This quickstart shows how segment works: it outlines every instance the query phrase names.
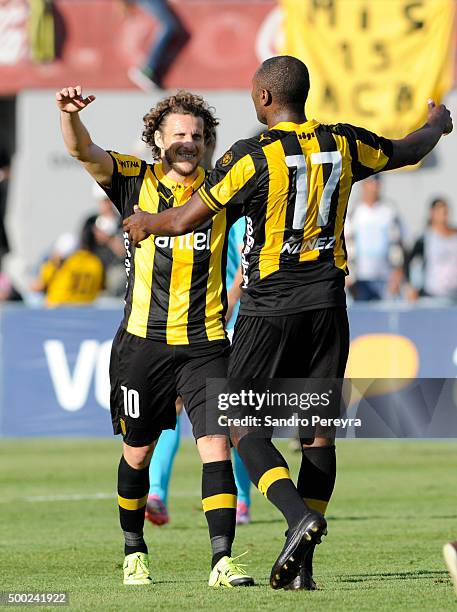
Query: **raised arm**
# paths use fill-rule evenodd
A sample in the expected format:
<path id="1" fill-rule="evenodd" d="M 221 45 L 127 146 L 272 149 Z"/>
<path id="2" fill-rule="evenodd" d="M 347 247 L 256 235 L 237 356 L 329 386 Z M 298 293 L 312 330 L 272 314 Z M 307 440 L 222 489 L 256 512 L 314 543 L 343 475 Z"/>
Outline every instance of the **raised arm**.
<path id="1" fill-rule="evenodd" d="M 452 119 L 449 110 L 443 105 L 436 106 L 431 99 L 428 104 L 428 119 L 426 124 L 419 129 L 409 134 L 401 140 L 392 140 L 393 152 L 391 158 L 383 170 L 390 170 L 416 164 L 420 161 L 436 146 L 442 135 L 448 134 L 452 131 L 453 127 Z"/>
<path id="2" fill-rule="evenodd" d="M 165 236 L 173 236 L 182 235 L 191 232 L 200 226 L 206 221 L 216 214 L 204 203 L 197 192 L 191 198 L 187 203 L 182 206 L 166 210 L 158 214 L 153 214 L 142 211 L 136 205 L 134 208 L 135 214 L 127 218 L 123 222 L 123 230 L 129 234 L 129 238 L 135 246 L 150 235 Z"/>
<path id="3" fill-rule="evenodd" d="M 93 142 L 87 129 L 80 119 L 79 113 L 95 100 L 95 96 L 91 95 L 83 98 L 81 86 L 64 88 L 56 93 L 56 100 L 60 113 L 60 119 L 62 135 L 68 152 L 71 156 L 79 160 L 92 177 L 98 182 L 109 187 L 111 183 L 113 172 L 113 160 L 108 153 Z"/>

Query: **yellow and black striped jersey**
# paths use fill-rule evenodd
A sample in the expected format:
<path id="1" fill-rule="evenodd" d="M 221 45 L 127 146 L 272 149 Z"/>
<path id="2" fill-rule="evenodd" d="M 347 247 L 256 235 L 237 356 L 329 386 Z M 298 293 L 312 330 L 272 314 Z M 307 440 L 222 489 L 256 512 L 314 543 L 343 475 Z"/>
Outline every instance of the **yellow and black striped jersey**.
<path id="1" fill-rule="evenodd" d="M 97 298 L 104 287 L 104 267 L 102 261 L 93 253 L 82 248 L 69 255 L 62 263 L 52 259 L 45 262 L 40 268 L 40 277 L 45 289 L 45 304 L 50 307 L 89 304 Z"/>
<path id="2" fill-rule="evenodd" d="M 261 315 L 294 313 L 310 309 L 345 305 L 344 278 L 348 271 L 343 229 L 350 192 L 354 183 L 382 170 L 392 155 L 392 142 L 363 129 L 346 124 L 326 125 L 311 120 L 301 124 L 282 122 L 257 137 L 239 141 L 223 155 L 199 191 L 201 198 L 212 211 L 220 212 L 242 204 L 246 222 L 245 244 L 242 255 L 243 285 L 240 313 Z"/>
<path id="3" fill-rule="evenodd" d="M 151 236 L 141 243 L 141 248 L 136 249 L 129 243 L 128 234 L 124 234 L 126 253 L 127 287 L 123 326 L 129 333 L 174 345 L 184 345 L 225 339 L 224 321 L 226 308 L 225 272 L 228 234 L 231 224 L 241 213 L 240 208 L 234 207 L 233 212 L 229 211 L 212 219 L 193 232 L 184 236 L 170 237 Z M 123 218 L 133 215 L 133 206 L 137 203 L 142 210 L 152 213 L 161 212 L 169 208 L 183 205 L 205 181 L 205 171 L 199 167 L 197 179 L 190 185 L 185 186 L 168 178 L 163 171 L 161 163 L 151 165 L 135 157 L 108 151 L 115 162 L 111 188 L 105 190 Z"/>

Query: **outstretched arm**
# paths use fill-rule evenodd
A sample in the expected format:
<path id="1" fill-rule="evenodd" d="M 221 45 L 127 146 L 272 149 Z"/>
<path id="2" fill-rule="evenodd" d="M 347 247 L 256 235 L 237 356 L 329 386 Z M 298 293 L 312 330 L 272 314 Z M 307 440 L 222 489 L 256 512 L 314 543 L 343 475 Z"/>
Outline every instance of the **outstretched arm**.
<path id="1" fill-rule="evenodd" d="M 204 204 L 197 191 L 185 205 L 169 209 L 158 214 L 153 214 L 142 211 L 135 205 L 135 214 L 127 218 L 123 222 L 123 226 L 124 232 L 128 232 L 130 241 L 136 246 L 150 235 L 167 236 L 173 236 L 182 235 L 191 232 L 200 226 L 206 221 L 216 214 Z"/>
<path id="2" fill-rule="evenodd" d="M 123 224 L 124 229 L 135 246 L 150 235 L 163 236 L 172 236 L 181 235 L 191 232 L 210 219 L 221 210 L 234 206 L 242 206 L 255 192 L 257 183 L 255 165 L 246 141 L 237 141 L 217 163 L 215 167 L 198 191 L 191 198 L 186 204 L 169 209 L 157 214 L 151 214 L 144 212 L 136 212 L 140 209 L 135 209 L 135 214 L 125 220 Z"/>
<path id="3" fill-rule="evenodd" d="M 93 142 L 87 129 L 82 122 L 79 116 L 79 112 L 84 109 L 95 100 L 95 96 L 91 95 L 83 98 L 81 86 L 67 87 L 56 93 L 56 102 L 60 112 L 60 119 L 62 135 L 68 152 L 71 156 L 79 160 L 96 181 L 108 187 L 110 187 L 113 173 L 113 160 L 108 153 Z"/>
<path id="4" fill-rule="evenodd" d="M 452 119 L 449 110 L 443 105 L 436 106 L 431 99 L 428 104 L 428 119 L 426 124 L 416 131 L 411 133 L 401 140 L 392 140 L 393 152 L 391 158 L 383 170 L 390 170 L 416 164 L 420 161 L 436 146 L 442 135 L 448 134 L 452 131 L 453 127 Z"/>

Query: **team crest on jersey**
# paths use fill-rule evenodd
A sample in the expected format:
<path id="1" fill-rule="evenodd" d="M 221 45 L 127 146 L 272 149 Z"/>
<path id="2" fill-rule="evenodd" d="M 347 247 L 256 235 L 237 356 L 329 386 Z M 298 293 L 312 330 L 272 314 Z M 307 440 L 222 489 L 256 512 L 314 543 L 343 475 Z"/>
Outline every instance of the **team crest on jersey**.
<path id="1" fill-rule="evenodd" d="M 230 164 L 232 162 L 233 158 L 233 152 L 230 150 L 228 150 L 223 156 L 221 160 L 221 164 L 222 166 L 226 166 Z"/>

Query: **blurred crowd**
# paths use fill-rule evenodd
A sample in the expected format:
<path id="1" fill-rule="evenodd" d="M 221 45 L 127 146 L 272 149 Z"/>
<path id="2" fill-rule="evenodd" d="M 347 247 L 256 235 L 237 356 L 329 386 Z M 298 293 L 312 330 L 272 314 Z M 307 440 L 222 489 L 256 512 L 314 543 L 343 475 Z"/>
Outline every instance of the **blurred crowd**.
<path id="1" fill-rule="evenodd" d="M 98 185 L 94 183 L 92 195 L 98 209 L 84 221 L 79 234 L 66 232 L 58 237 L 37 267 L 35 278 L 31 281 L 30 290 L 42 296 L 43 303 L 49 307 L 65 305 L 88 304 L 93 302 L 102 295 L 120 297 L 124 296 L 126 285 L 126 276 L 124 262 L 125 254 L 119 214 L 105 193 Z"/>
<path id="2" fill-rule="evenodd" d="M 414 241 L 407 244 L 403 222 L 393 202 L 384 198 L 381 179 L 376 175 L 362 182 L 358 200 L 351 203 L 346 224 L 346 245 L 350 274 L 347 278 L 347 291 L 349 302 L 377 302 L 391 300 L 412 302 L 424 298 L 450 304 L 457 303 L 457 229 L 450 224 L 450 208 L 446 199 L 437 197 L 430 202 L 424 229 Z M 114 298 L 123 298 L 126 282 L 124 245 L 119 214 L 101 188 L 95 183 L 92 189 L 94 213 L 85 219 L 79 232 L 66 231 L 55 239 L 37 264 L 24 299 L 31 305 L 41 304 L 50 307 L 91 303 L 103 296 Z M 10 167 L 7 157 L 0 154 L 0 301 L 19 301 L 24 298 L 15 287 L 1 265 L 2 260 L 9 248 L 3 221 L 6 208 L 7 189 Z"/>
<path id="3" fill-rule="evenodd" d="M 156 26 L 144 60 L 141 64 L 132 66 L 128 74 L 132 82 L 142 90 L 147 91 L 162 87 L 163 78 L 179 53 L 189 40 L 190 35 L 176 12 L 167 0 L 115 0 L 114 4 L 126 20 L 135 14 L 135 10 L 138 6 L 151 17 Z M 59 27 L 58 9 L 54 0 L 28 0 L 29 7 L 28 28 L 28 35 L 30 50 L 30 59 L 36 63 L 48 63 L 54 61 L 58 56 L 63 43 L 64 33 L 63 27 Z"/>
<path id="4" fill-rule="evenodd" d="M 449 220 L 449 205 L 445 198 L 434 198 L 430 204 L 424 229 L 409 248 L 406 243 L 404 224 L 394 204 L 383 198 L 381 178 L 377 174 L 362 183 L 359 202 L 353 202 L 349 209 L 345 232 L 350 274 L 347 279 L 348 295 L 355 301 L 367 301 L 372 302 L 384 300 L 401 299 L 413 302 L 421 297 L 457 303 L 457 229 L 451 226 Z"/>

